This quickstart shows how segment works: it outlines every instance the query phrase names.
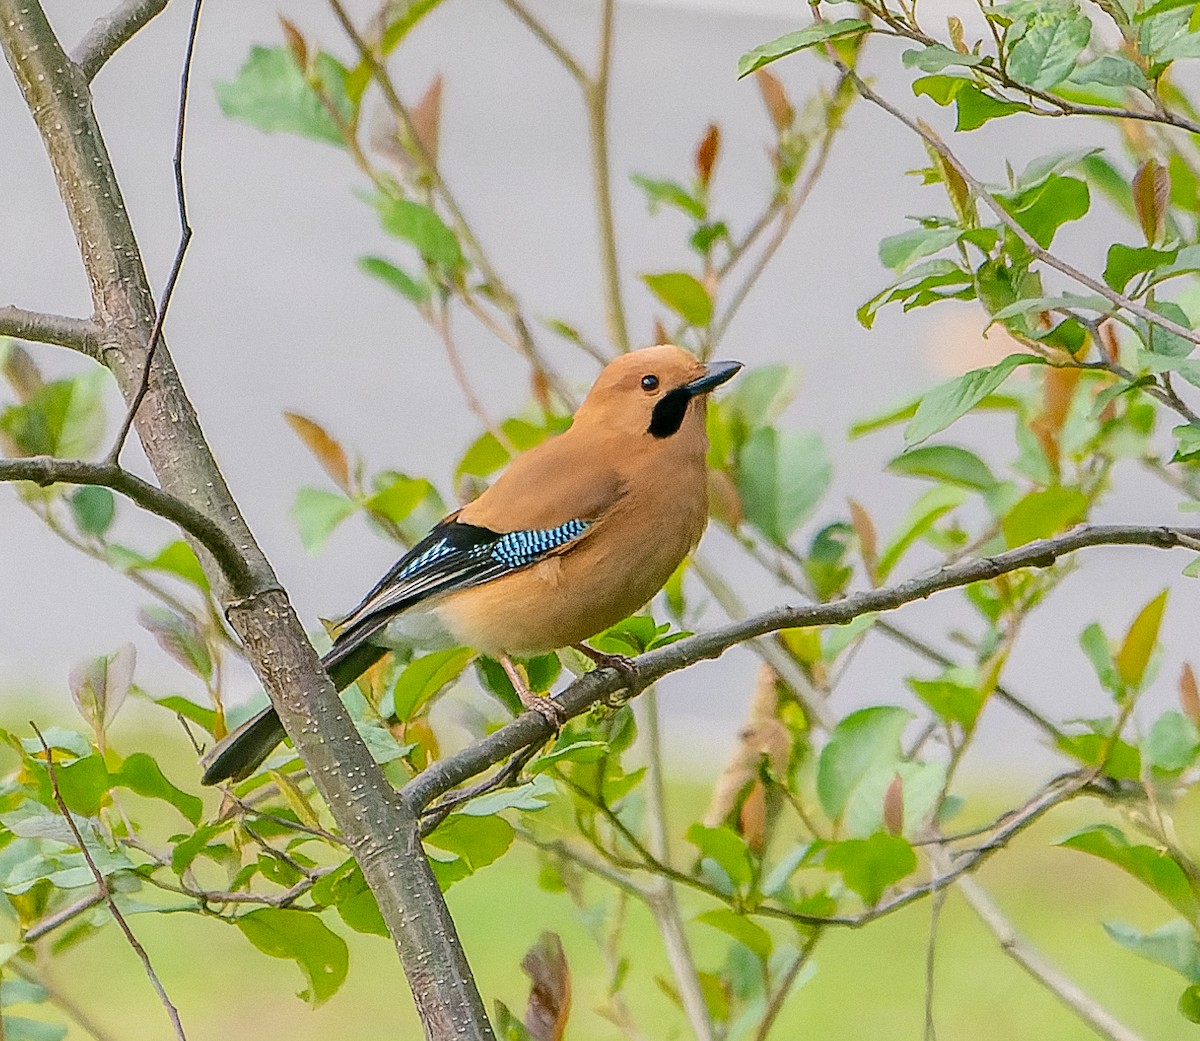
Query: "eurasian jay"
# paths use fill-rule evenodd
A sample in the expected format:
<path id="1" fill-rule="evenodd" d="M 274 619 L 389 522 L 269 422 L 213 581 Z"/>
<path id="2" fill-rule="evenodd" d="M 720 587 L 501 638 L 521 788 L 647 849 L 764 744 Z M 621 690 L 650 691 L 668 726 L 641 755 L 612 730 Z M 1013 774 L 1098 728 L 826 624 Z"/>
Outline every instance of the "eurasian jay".
<path id="1" fill-rule="evenodd" d="M 511 659 L 573 646 L 600 662 L 607 659 L 582 642 L 638 610 L 654 596 L 700 539 L 708 518 L 706 394 L 735 375 L 742 364 L 728 361 L 705 364 L 677 346 L 661 345 L 624 354 L 605 367 L 576 413 L 571 428 L 514 459 L 497 480 L 475 500 L 443 519 L 399 560 L 342 623 L 339 635 L 322 661 L 336 687 L 341 691 L 388 652 L 385 629 L 403 613 L 427 612 L 455 643 L 500 660 L 524 704 L 560 724 L 552 699 L 532 693 Z M 244 778 L 254 771 L 286 735 L 274 708 L 269 706 L 217 744 L 205 758 L 204 784 Z"/>

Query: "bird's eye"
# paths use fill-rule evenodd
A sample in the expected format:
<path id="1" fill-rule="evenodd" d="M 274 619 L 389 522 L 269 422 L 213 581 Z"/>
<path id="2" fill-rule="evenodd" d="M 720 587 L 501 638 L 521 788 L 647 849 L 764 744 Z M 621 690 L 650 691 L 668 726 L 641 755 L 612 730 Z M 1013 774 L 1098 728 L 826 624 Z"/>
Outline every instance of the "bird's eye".
<path id="1" fill-rule="evenodd" d="M 657 390 L 659 386 L 659 378 L 655 375 L 647 375 L 642 377 L 641 382 L 641 386 L 645 391 L 650 392 Z"/>

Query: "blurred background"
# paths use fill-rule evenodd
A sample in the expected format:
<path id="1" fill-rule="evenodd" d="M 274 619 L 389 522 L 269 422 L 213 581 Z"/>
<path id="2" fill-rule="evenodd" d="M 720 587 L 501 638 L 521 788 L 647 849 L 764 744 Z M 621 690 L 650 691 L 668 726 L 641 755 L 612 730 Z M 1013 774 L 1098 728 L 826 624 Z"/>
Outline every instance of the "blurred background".
<path id="1" fill-rule="evenodd" d="M 449 498 L 452 467 L 481 428 L 464 403 L 435 336 L 407 303 L 357 271 L 358 256 L 388 250 L 372 210 L 353 196 L 364 184 L 337 150 L 287 135 L 269 136 L 222 116 L 212 86 L 232 79 L 254 43 L 278 44 L 283 12 L 314 42 L 347 58 L 351 51 L 323 2 L 307 0 L 268 5 L 206 0 L 194 66 L 186 151 L 187 198 L 195 235 L 166 323 L 171 350 L 231 489 L 307 626 L 348 610 L 392 562 L 395 550 L 357 518 L 338 528 L 320 557 L 306 556 L 289 513 L 297 487 L 326 480 L 281 416 L 284 409 L 310 415 L 368 463 L 429 476 Z M 947 377 L 1005 355 L 1005 346 L 979 337 L 985 320 L 973 305 L 883 311 L 870 332 L 858 325 L 853 311 L 888 280 L 876 256 L 880 238 L 906 229 L 905 216 L 943 209 L 941 192 L 904 173 L 928 162 L 921 144 L 882 111 L 858 102 L 789 238 L 726 334 L 720 354 L 753 365 L 782 360 L 799 368 L 799 392 L 784 422 L 821 434 L 835 463 L 834 485 L 810 526 L 814 532 L 856 498 L 887 531 L 917 496 L 913 484 L 881 469 L 902 448 L 899 427 L 852 442 L 848 426 Z M 441 168 L 494 260 L 533 316 L 562 319 L 603 343 L 604 321 L 587 144 L 578 92 L 561 67 L 500 4 L 449 0 L 415 30 L 392 63 L 398 86 L 412 102 L 442 73 Z M 709 121 L 719 123 L 724 141 L 713 190 L 716 207 L 738 223 L 750 221 L 770 190 L 768 118 L 754 82 L 735 79 L 739 54 L 809 20 L 804 3 L 664 0 L 619 4 L 610 114 L 611 161 L 618 241 L 633 340 L 652 343 L 656 303 L 636 276 L 685 264 L 684 221 L 668 212 L 651 217 L 629 175 L 689 177 L 693 150 Z M 73 662 L 134 642 L 139 650 L 137 682 L 158 694 L 195 683 L 158 648 L 135 617 L 145 598 L 121 576 L 61 545 L 7 490 L 0 488 L 0 726 L 65 717 L 71 711 L 65 678 Z M 171 162 L 179 71 L 190 7 L 177 0 L 104 67 L 92 85 L 97 109 L 156 290 L 166 277 L 178 236 Z M 1122 632 L 1137 607 L 1176 577 L 1183 561 L 1147 550 L 1096 550 L 1025 632 L 1007 673 L 1012 685 L 1050 715 L 1097 715 L 1108 701 L 1072 636 L 1091 620 Z M 10 76 L 0 75 L 0 302 L 70 315 L 89 313 L 87 287 L 41 143 Z M 663 684 L 664 741 L 686 800 L 704 797 L 689 785 L 731 748 L 752 691 L 755 659 L 742 649 Z M 1093 122 L 1006 120 L 954 142 L 969 167 L 987 181 L 1046 153 L 1099 143 L 1119 155 L 1116 131 Z M 971 782 L 1018 776 L 1023 789 L 1055 768 L 1036 736 L 1001 705 L 986 710 Z M 524 363 L 479 327 L 463 322 L 459 343 L 494 416 L 516 412 L 530 396 Z M 836 715 L 868 702 L 908 703 L 893 645 L 867 643 L 837 693 Z M 1164 706 L 1195 635 L 1195 584 L 1178 584 L 1163 630 L 1166 655 L 1149 706 Z M 1099 520 L 1150 523 L 1175 519 L 1172 500 L 1127 463 Z M 1087 220 L 1065 226 L 1055 245 L 1081 269 L 1098 272 L 1118 218 L 1098 203 Z M 280 964 L 278 981 L 263 984 L 297 1018 L 286 1037 L 328 1036 L 334 1010 L 367 998 L 371 980 L 354 982 L 325 1010 L 308 1018 L 288 993 L 294 968 Z M 576 54 L 594 55 L 598 3 L 530 2 Z M 492 900 L 506 901 L 501 882 L 480 880 L 453 893 L 473 950 L 488 946 Z M 895 55 L 864 65 L 886 97 L 946 130 L 945 110 L 911 96 Z M 853 951 L 831 978 L 850 986 L 872 967 L 893 964 L 920 923 L 898 918 L 895 950 Z M 807 1023 L 822 1037 L 860 1037 L 889 1014 L 886 995 L 874 1007 Z M 984 455 L 1012 439 L 1009 420 L 970 418 L 951 437 Z M 796 100 L 830 76 L 828 68 L 807 54 L 772 66 Z M 47 12 L 69 47 L 90 27 L 98 6 L 48 0 Z M 936 635 L 955 623 L 956 605 L 947 597 L 903 610 L 909 627 Z M 544 335 L 545 349 L 585 388 L 596 367 L 571 347 Z M 119 523 L 130 541 L 171 538 L 165 524 L 124 509 Z M 746 574 L 734 584 L 752 610 L 774 606 L 783 594 Z M 78 372 L 88 363 L 60 349 L 36 347 L 36 361 L 50 374 Z M 259 1008 L 246 991 L 213 1021 L 245 1026 Z M 1004 1021 L 999 982 L 984 989 L 976 1023 Z M 971 5 L 925 0 L 923 15 L 933 23 L 952 11 L 968 20 Z M 481 974 L 485 992 L 520 978 L 509 963 Z M 709 530 L 704 551 L 717 561 L 734 559 L 721 531 Z M 143 708 L 129 705 L 130 727 L 152 726 Z M 243 699 L 257 694 L 249 672 L 236 682 Z M 374 4 L 359 0 L 346 6 L 365 19 Z M 386 970 L 389 992 L 402 986 L 393 967 Z M 1030 919 L 1050 913 L 1031 896 Z M 921 965 L 897 967 L 919 983 Z M 193 952 L 175 952 L 182 973 Z M 127 989 L 145 989 L 133 968 Z M 132 443 L 126 459 L 145 470 Z M 376 1025 L 352 1036 L 385 1036 Z"/>

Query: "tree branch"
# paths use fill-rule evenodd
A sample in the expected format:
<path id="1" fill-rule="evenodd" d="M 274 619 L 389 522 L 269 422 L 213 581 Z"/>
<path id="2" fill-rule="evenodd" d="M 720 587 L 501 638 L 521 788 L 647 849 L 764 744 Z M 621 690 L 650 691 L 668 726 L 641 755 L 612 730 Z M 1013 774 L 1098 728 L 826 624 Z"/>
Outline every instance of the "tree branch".
<path id="1" fill-rule="evenodd" d="M 67 347 L 94 358 L 98 356 L 103 336 L 103 327 L 93 320 L 68 317 L 33 311 L 13 306 L 0 307 L 0 335 L 36 342 Z"/>
<path id="2" fill-rule="evenodd" d="M 86 80 L 90 82 L 106 62 L 145 25 L 165 9 L 169 0 L 124 0 L 112 12 L 99 18 L 70 56 Z"/>
<path id="3" fill-rule="evenodd" d="M 958 562 L 894 585 L 860 592 L 838 601 L 793 607 L 783 606 L 646 653 L 634 661 L 633 696 L 661 677 L 705 659 L 715 659 L 735 644 L 781 629 L 846 624 L 864 614 L 891 610 L 947 589 L 987 580 L 1024 568 L 1051 566 L 1061 557 L 1089 547 L 1105 545 L 1134 545 L 1160 549 L 1192 547 L 1200 537 L 1200 529 L 1119 525 L 1085 526 L 1055 538 L 1039 540 L 995 556 Z M 553 728 L 543 716 L 531 711 L 459 752 L 438 761 L 407 784 L 400 794 L 417 813 L 435 798 L 531 744 L 549 739 Z M 630 680 L 616 669 L 595 669 L 568 686 L 554 701 L 568 719 L 578 715 L 617 690 L 630 687 Z"/>
<path id="4" fill-rule="evenodd" d="M 188 503 L 145 481 L 114 463 L 94 463 L 43 456 L 0 460 L 0 482 L 28 481 L 43 487 L 55 484 L 91 485 L 106 487 L 126 497 L 144 509 L 176 524 L 212 554 L 235 595 L 246 598 L 262 591 L 275 581 L 273 577 L 256 572 L 244 557 L 240 548 L 217 522 Z"/>

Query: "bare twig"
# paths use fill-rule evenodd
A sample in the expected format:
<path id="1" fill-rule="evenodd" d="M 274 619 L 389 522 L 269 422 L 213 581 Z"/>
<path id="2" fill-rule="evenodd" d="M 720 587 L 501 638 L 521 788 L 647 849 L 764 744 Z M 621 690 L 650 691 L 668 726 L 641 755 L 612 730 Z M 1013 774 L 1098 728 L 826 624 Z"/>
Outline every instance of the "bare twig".
<path id="1" fill-rule="evenodd" d="M 73 61 L 78 65 L 86 80 L 91 81 L 106 62 L 145 25 L 165 9 L 169 0 L 123 0 L 113 11 L 97 20 L 71 55 Z"/>
<path id="2" fill-rule="evenodd" d="M 985 889 L 972 876 L 960 876 L 956 884 L 964 898 L 983 924 L 993 933 L 1005 954 L 1012 958 L 1102 1038 L 1112 1041 L 1144 1041 L 1141 1036 L 1118 1020 L 1022 938 Z"/>
<path id="3" fill-rule="evenodd" d="M 572 683 L 554 701 L 569 719 L 615 691 L 626 687 L 633 696 L 661 677 L 705 659 L 717 658 L 735 644 L 784 628 L 846 624 L 861 615 L 890 610 L 941 591 L 996 577 L 1023 568 L 1052 566 L 1059 558 L 1089 547 L 1103 545 L 1137 545 L 1161 549 L 1176 548 L 1200 536 L 1200 529 L 1102 525 L 1084 526 L 1055 538 L 1039 540 L 989 558 L 967 560 L 885 587 L 860 592 L 832 602 L 794 607 L 782 606 L 731 624 L 675 642 L 642 655 L 635 662 L 634 680 L 612 668 L 596 669 Z M 535 742 L 547 740 L 553 728 L 540 714 L 528 711 L 509 724 L 459 752 L 438 761 L 407 784 L 402 791 L 404 800 L 418 812 L 441 794 Z"/>
<path id="4" fill-rule="evenodd" d="M 105 876 L 99 869 L 83 836 L 61 793 L 58 783 L 52 750 L 36 725 L 31 721 L 30 725 L 38 738 L 46 758 L 46 767 L 52 796 L 56 805 L 67 824 L 110 912 L 131 947 L 141 962 L 144 970 L 166 1011 L 179 1041 L 187 1041 L 177 1010 L 171 1001 L 154 969 L 147 953 L 136 937 L 116 903 Z"/>
<path id="5" fill-rule="evenodd" d="M 800 972 L 807 963 L 822 934 L 819 929 L 814 929 L 810 933 L 780 980 L 774 993 L 771 997 L 755 1035 L 754 1041 L 766 1041 L 785 1003 L 791 989 Z"/>
<path id="6" fill-rule="evenodd" d="M 697 1041 L 714 1041 L 717 1037 L 685 930 L 675 890 L 669 877 L 659 876 L 654 879 L 646 901 L 661 934 L 683 1009 Z M 646 820 L 648 832 L 648 848 L 659 862 L 669 863 L 666 805 L 656 691 L 650 687 L 641 703 L 640 729 L 647 746 Z"/>
<path id="7" fill-rule="evenodd" d="M 32 311 L 12 306 L 0 307 L 0 336 L 9 336 L 20 339 L 66 347 L 94 358 L 98 355 L 103 336 L 103 327 L 93 320 L 68 317 Z"/>
<path id="8" fill-rule="evenodd" d="M 105 900 L 105 892 L 97 891 L 66 906 L 36 922 L 22 933 L 22 940 L 27 943 L 33 943 L 62 925 L 87 912 Z"/>
<path id="9" fill-rule="evenodd" d="M 28 481 L 43 486 L 61 483 L 66 484 L 103 486 L 120 493 L 146 510 L 173 522 L 193 537 L 211 553 L 235 592 L 241 596 L 247 596 L 266 588 L 237 545 L 222 526 L 189 504 L 112 463 L 94 463 L 43 456 L 0 460 L 0 481 Z"/>
<path id="10" fill-rule="evenodd" d="M 136 415 L 148 390 L 153 362 L 162 336 L 163 326 L 179 274 L 193 234 L 188 217 L 183 172 L 183 155 L 187 105 L 190 77 L 201 8 L 203 0 L 194 0 L 179 88 L 173 168 L 180 232 L 176 252 L 156 312 L 153 326 L 144 358 L 140 382 L 128 405 L 123 422 L 107 458 L 112 464 L 117 462 Z"/>
<path id="11" fill-rule="evenodd" d="M 580 86 L 586 88 L 589 78 L 587 73 L 565 47 L 537 18 L 532 15 L 520 0 L 501 0 L 505 7 L 525 25 L 560 63 Z"/>

